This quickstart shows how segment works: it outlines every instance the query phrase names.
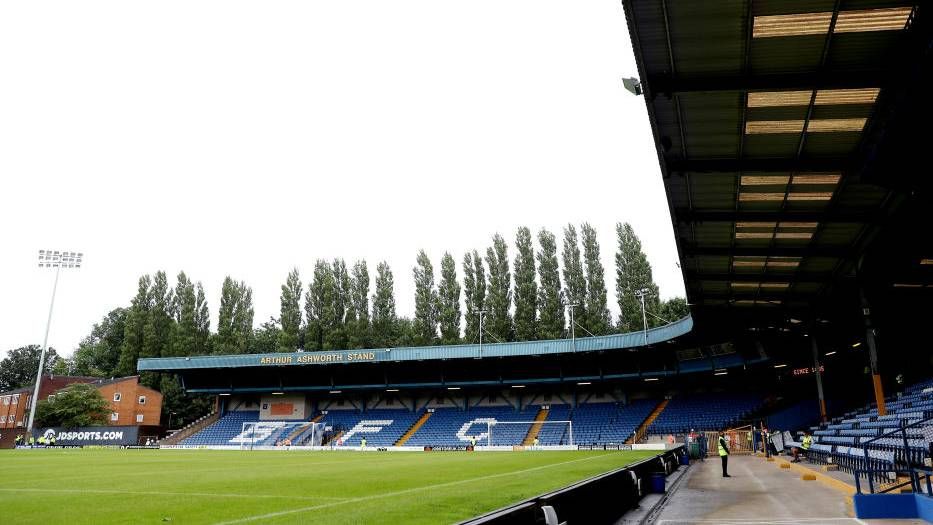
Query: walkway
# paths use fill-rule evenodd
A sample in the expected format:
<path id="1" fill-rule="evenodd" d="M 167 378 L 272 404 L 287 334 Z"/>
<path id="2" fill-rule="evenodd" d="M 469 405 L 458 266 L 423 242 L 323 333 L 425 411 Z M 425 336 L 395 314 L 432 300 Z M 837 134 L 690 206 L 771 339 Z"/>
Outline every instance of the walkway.
<path id="1" fill-rule="evenodd" d="M 729 463 L 730 478 L 722 478 L 719 457 L 712 457 L 703 462 L 694 463 L 657 518 L 649 523 L 660 525 L 676 525 L 749 524 L 760 525 L 823 524 L 904 525 L 925 524 L 923 520 L 860 520 L 853 518 L 851 499 L 843 492 L 822 481 L 803 481 L 799 469 L 779 469 L 778 462 L 766 462 L 762 457 L 732 456 Z"/>

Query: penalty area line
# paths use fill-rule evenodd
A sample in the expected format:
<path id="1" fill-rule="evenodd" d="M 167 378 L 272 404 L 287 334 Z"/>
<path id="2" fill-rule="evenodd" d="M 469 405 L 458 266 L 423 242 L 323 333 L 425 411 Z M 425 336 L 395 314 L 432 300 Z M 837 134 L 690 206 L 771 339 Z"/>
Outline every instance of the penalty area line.
<path id="1" fill-rule="evenodd" d="M 215 523 L 215 525 L 231 525 L 269 519 L 343 505 L 356 503 L 403 495 L 417 492 L 466 484 L 478 481 L 500 478 L 529 473 L 550 468 L 604 457 L 609 453 L 544 465 L 516 471 L 506 472 L 430 485 L 354 498 L 311 506 L 251 516 Z"/>

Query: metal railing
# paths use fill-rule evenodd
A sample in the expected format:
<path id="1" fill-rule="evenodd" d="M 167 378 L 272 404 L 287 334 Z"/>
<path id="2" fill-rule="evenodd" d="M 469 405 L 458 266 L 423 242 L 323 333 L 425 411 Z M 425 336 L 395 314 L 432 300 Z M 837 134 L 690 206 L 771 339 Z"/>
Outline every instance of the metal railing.
<path id="1" fill-rule="evenodd" d="M 873 468 L 853 470 L 857 491 L 861 493 L 860 475 L 866 475 L 870 494 L 876 493 L 874 480 L 883 474 L 895 474 L 895 478 L 902 474 L 907 476 L 908 480 L 885 487 L 880 493 L 886 492 L 909 485 L 914 493 L 920 493 L 924 488 L 921 482 L 922 477 L 926 477 L 926 494 L 933 495 L 930 478 L 933 469 L 922 464 L 922 455 L 918 465 L 911 450 L 918 447 L 911 447 L 908 435 L 908 430 L 914 428 L 922 428 L 933 425 L 933 417 L 927 417 L 906 425 L 903 419 L 899 424 L 899 428 L 871 439 L 860 444 L 866 464 L 870 464 L 873 458 L 868 454 L 872 444 L 884 439 L 895 437 L 900 437 L 903 444 L 903 454 L 901 458 L 904 464 L 904 468 L 898 468 L 898 456 L 894 456 L 891 469 L 883 469 Z M 927 447 L 925 452 L 933 457 L 933 444 L 926 442 Z M 889 448 L 889 445 L 882 445 Z M 929 416 L 929 412 L 924 414 Z M 894 447 L 896 451 L 899 447 Z"/>

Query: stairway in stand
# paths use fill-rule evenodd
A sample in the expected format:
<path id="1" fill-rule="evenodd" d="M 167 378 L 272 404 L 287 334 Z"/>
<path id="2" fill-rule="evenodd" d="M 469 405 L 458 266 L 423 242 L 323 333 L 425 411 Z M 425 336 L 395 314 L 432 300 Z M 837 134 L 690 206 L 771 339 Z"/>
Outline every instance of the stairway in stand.
<path id="1" fill-rule="evenodd" d="M 298 427 L 289 434 L 286 439 L 291 442 L 311 426 L 315 423 L 319 422 L 323 416 L 319 414 L 307 423 Z"/>
<path id="2" fill-rule="evenodd" d="M 529 429 L 522 443 L 523 446 L 529 446 L 533 445 L 535 440 L 540 432 L 543 423 L 547 418 L 549 414 L 549 410 L 543 408 L 540 409 L 535 418 L 534 422 Z"/>
<path id="3" fill-rule="evenodd" d="M 401 446 L 405 444 L 425 423 L 429 419 L 433 413 L 431 412 L 425 411 L 417 421 L 395 442 L 394 446 Z"/>
<path id="4" fill-rule="evenodd" d="M 641 440 L 645 437 L 648 428 L 657 418 L 663 411 L 669 402 L 669 399 L 665 399 L 661 401 L 636 430 L 634 437 L 631 437 L 626 440 L 626 444 L 632 444 Z"/>

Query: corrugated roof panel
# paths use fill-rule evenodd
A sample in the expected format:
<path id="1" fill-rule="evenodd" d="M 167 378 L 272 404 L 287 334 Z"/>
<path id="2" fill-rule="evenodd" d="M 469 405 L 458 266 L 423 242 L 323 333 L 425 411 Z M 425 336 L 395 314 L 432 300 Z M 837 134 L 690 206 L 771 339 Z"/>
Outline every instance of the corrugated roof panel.
<path id="1" fill-rule="evenodd" d="M 693 173 L 691 178 L 694 200 L 694 208 L 701 210 L 724 210 L 734 209 L 737 174 L 731 173 Z"/>
<path id="2" fill-rule="evenodd" d="M 637 35 L 643 59 L 643 65 L 648 75 L 661 72 L 670 72 L 666 37 L 664 29 L 663 14 L 660 2 L 655 1 L 651 2 L 632 2 L 637 30 Z"/>
<path id="3" fill-rule="evenodd" d="M 775 38 L 753 39 L 751 46 L 750 59 L 750 68 L 753 74 L 761 75 L 768 74 L 809 72 L 818 69 L 822 55 L 825 39 L 824 35 L 801 36 L 790 38 Z"/>
<path id="4" fill-rule="evenodd" d="M 879 64 L 883 64 L 885 60 L 892 58 L 890 55 L 899 39 L 903 38 L 903 32 L 884 31 L 880 32 L 849 33 L 834 34 L 826 62 L 827 71 L 877 71 Z M 866 78 L 881 81 L 880 75 L 866 73 Z"/>
<path id="5" fill-rule="evenodd" d="M 723 93 L 696 93 L 681 95 L 680 100 L 686 133 L 688 154 L 692 157 L 706 158 L 713 157 L 730 157 L 738 155 L 740 147 L 740 138 L 736 132 L 740 127 L 740 118 L 743 101 L 742 95 L 733 91 Z"/>
<path id="6" fill-rule="evenodd" d="M 812 133 L 808 134 L 804 147 L 803 153 L 805 157 L 841 157 L 850 154 L 855 151 L 862 138 L 862 133 L 858 132 L 842 132 L 838 133 Z"/>
<path id="7" fill-rule="evenodd" d="M 674 51 L 675 66 L 679 75 L 693 75 L 736 74 L 742 71 L 746 29 L 745 15 L 747 2 L 740 0 L 714 2 L 667 2 L 671 35 Z"/>
<path id="8" fill-rule="evenodd" d="M 785 158 L 795 156 L 799 142 L 799 133 L 797 134 L 770 134 L 746 135 L 745 140 L 745 156 L 753 158 Z"/>

